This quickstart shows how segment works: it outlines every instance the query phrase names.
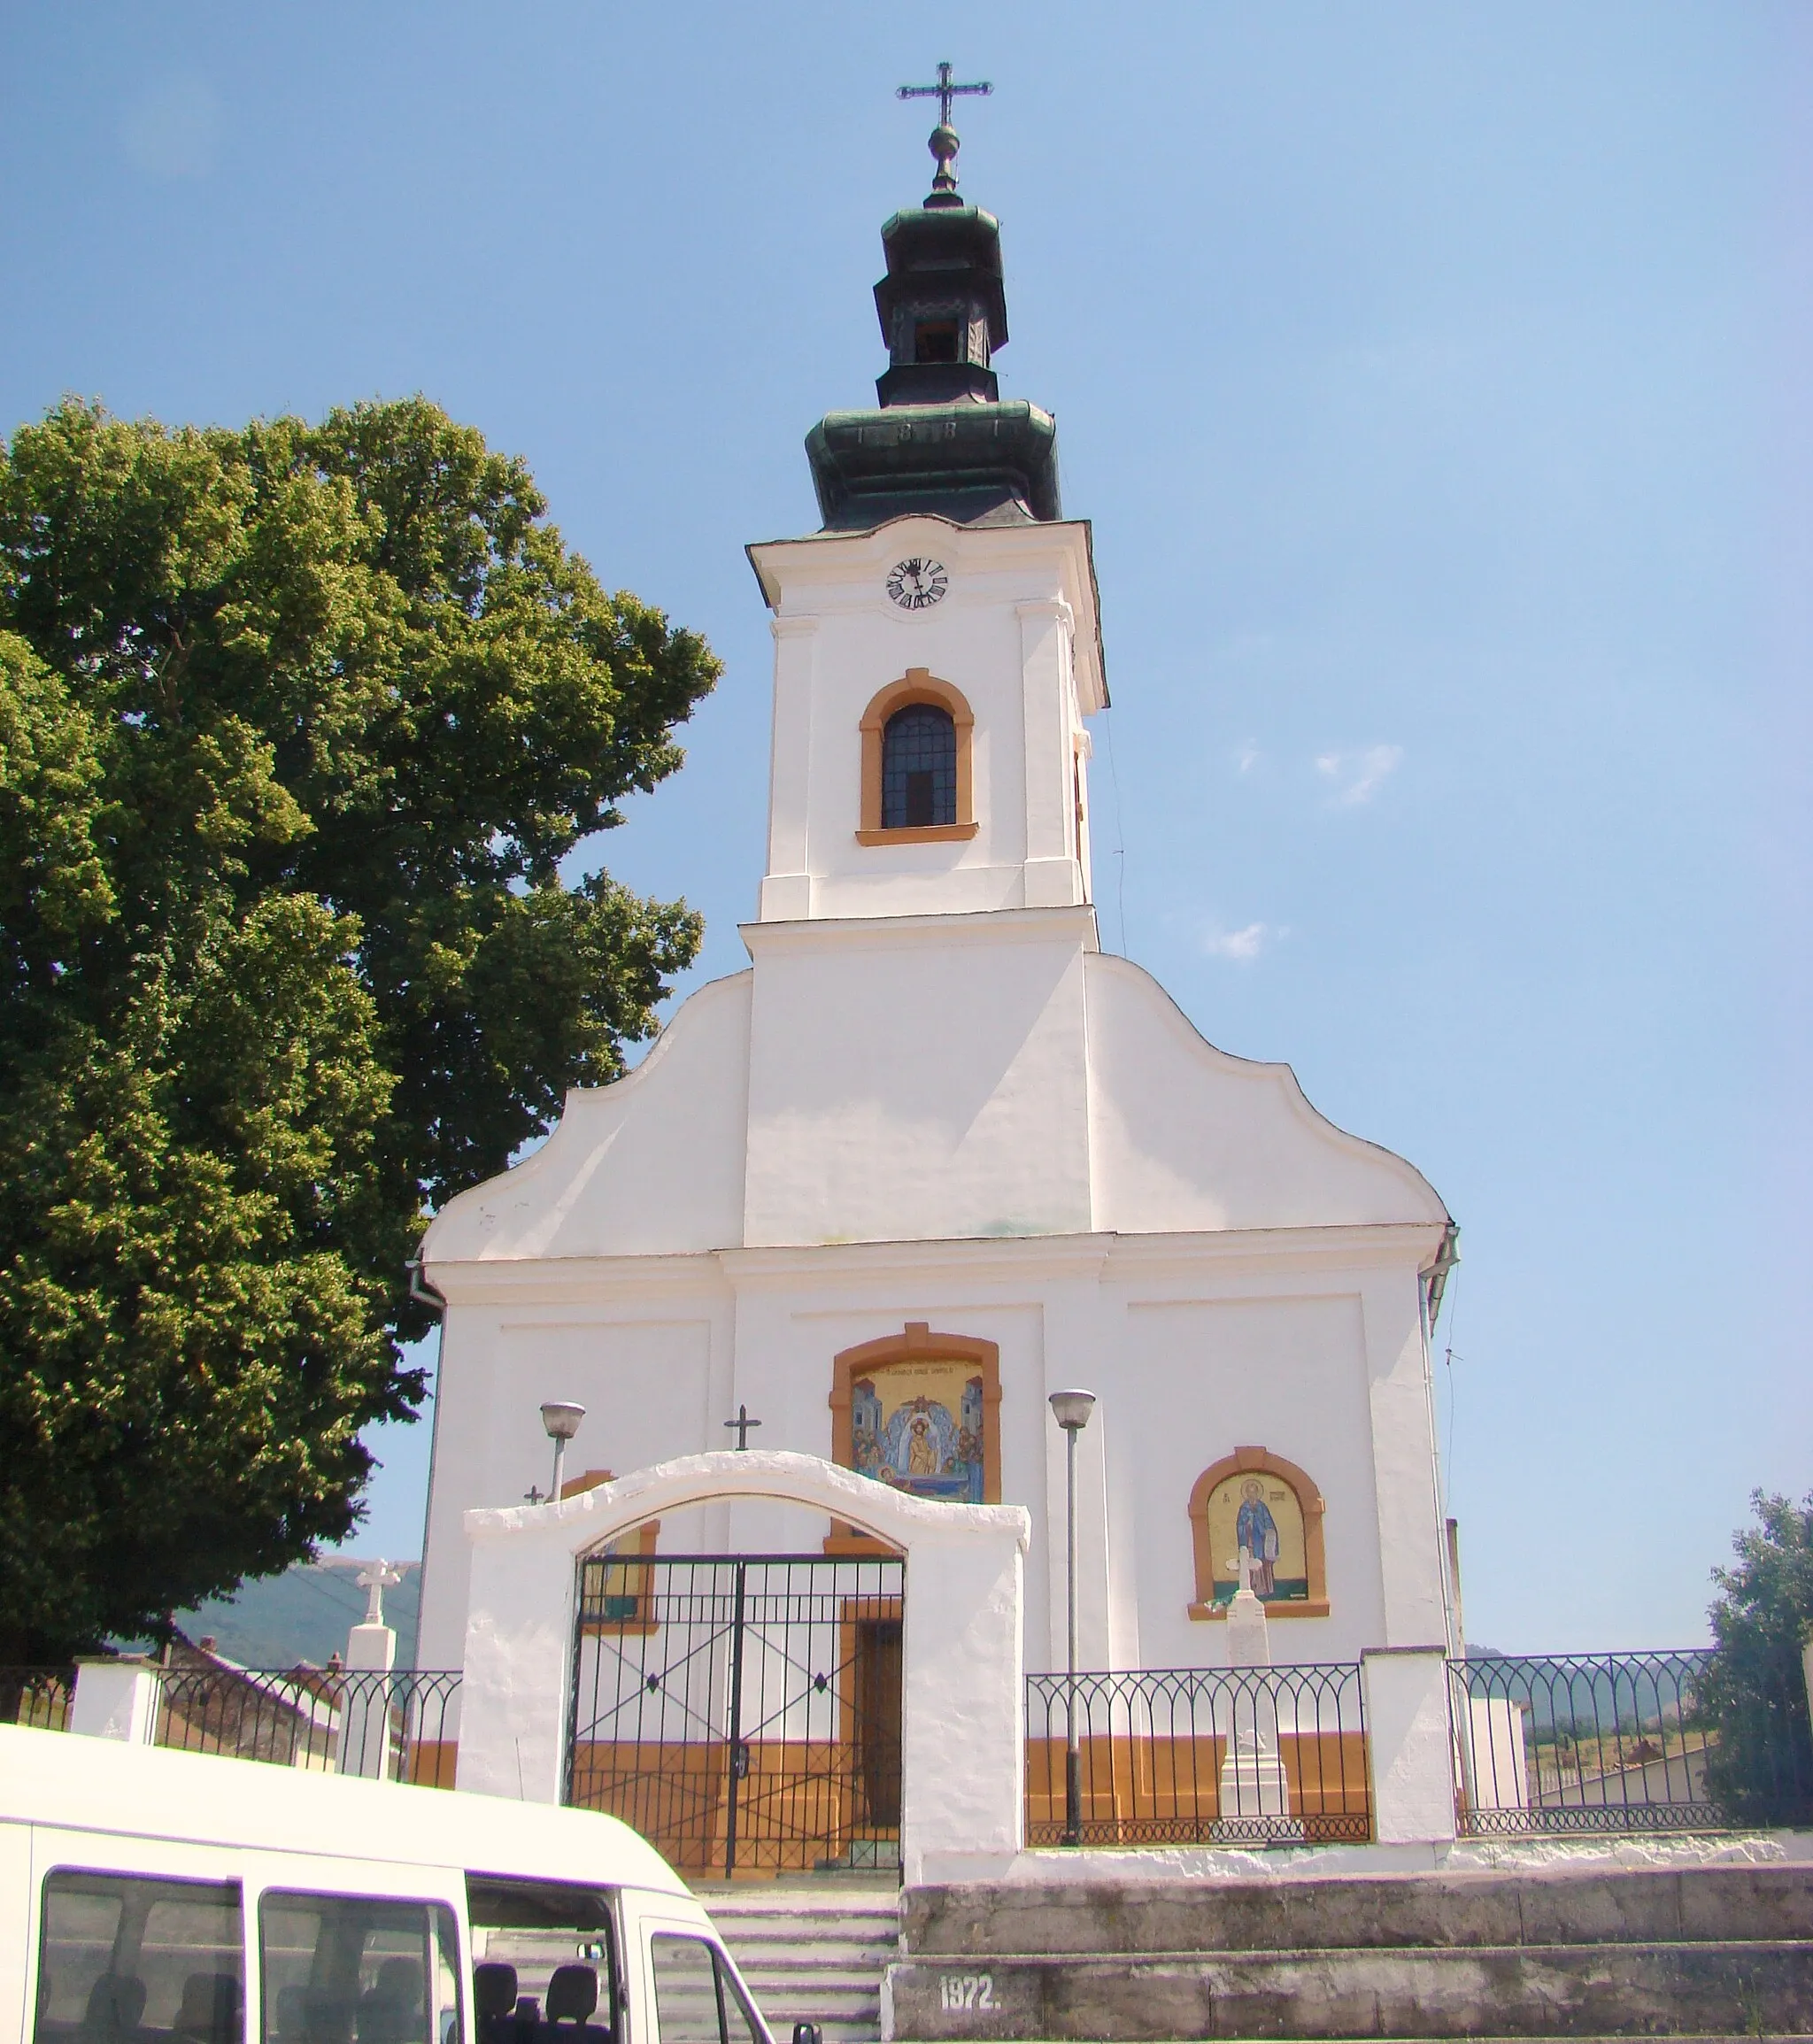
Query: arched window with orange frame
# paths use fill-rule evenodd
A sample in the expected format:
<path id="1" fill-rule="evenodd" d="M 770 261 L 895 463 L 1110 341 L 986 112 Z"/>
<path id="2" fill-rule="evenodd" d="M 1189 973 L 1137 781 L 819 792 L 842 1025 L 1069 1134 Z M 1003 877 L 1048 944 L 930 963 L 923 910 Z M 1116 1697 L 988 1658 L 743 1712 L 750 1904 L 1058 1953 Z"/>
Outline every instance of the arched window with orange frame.
<path id="1" fill-rule="evenodd" d="M 875 696 L 861 719 L 861 773 L 859 843 L 875 845 L 968 839 L 976 834 L 970 754 L 975 718 L 961 691 L 923 668 L 914 668 Z"/>

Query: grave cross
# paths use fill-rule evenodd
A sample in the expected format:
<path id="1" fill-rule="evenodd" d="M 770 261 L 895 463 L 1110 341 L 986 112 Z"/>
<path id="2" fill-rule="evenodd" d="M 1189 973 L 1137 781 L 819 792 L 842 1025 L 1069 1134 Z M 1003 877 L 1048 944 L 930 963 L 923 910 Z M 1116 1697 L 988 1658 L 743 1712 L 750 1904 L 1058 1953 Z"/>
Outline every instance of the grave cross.
<path id="1" fill-rule="evenodd" d="M 726 1429 L 734 1430 L 737 1434 L 737 1447 L 739 1451 L 747 1447 L 746 1435 L 751 1429 L 759 1428 L 763 1423 L 758 1419 L 752 1419 L 747 1415 L 746 1405 L 739 1403 L 737 1417 L 721 1423 Z"/>
<path id="2" fill-rule="evenodd" d="M 366 1590 L 368 1597 L 367 1608 L 364 1623 L 368 1625 L 382 1626 L 384 1623 L 382 1598 L 385 1589 L 397 1587 L 404 1580 L 401 1571 L 391 1567 L 386 1559 L 380 1558 L 368 1564 L 355 1577 L 356 1586 Z"/>
<path id="3" fill-rule="evenodd" d="M 1238 1588 L 1252 1592 L 1256 1595 L 1255 1581 L 1262 1564 L 1243 1545 L 1238 1550 L 1238 1556 L 1226 1564 L 1237 1572 Z"/>
<path id="4" fill-rule="evenodd" d="M 989 96 L 993 89 L 991 82 L 953 83 L 953 66 L 947 62 L 942 62 L 937 66 L 938 81 L 933 85 L 903 86 L 897 88 L 897 97 L 903 100 L 934 96 L 940 101 L 940 125 L 947 128 L 951 126 L 952 101 L 957 96 Z"/>

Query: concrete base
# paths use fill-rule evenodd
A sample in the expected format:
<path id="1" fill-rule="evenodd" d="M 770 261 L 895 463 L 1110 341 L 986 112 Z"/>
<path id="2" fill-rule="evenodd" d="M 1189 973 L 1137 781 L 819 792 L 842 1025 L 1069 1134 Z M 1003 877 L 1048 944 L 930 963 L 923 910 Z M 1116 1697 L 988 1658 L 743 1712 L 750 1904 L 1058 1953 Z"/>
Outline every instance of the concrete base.
<path id="1" fill-rule="evenodd" d="M 1581 1872 L 1439 1873 L 1302 1880 L 1100 1883 L 909 1890 L 902 1899 L 903 1959 L 890 1969 L 885 2004 L 891 2038 L 1092 2040 L 1276 2037 L 1331 2039 L 1804 2034 L 1813 2031 L 1813 1866 L 1783 1863 Z"/>

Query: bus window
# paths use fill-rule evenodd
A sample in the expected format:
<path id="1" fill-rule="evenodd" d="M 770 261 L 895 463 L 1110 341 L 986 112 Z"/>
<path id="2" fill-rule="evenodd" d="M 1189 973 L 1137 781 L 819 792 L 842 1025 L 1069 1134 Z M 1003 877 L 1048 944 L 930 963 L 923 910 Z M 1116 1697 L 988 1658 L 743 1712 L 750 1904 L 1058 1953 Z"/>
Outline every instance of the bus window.
<path id="1" fill-rule="evenodd" d="M 243 1917 L 240 1884 L 183 1881 L 60 1869 L 45 1877 L 39 1958 L 35 2044 L 241 2044 L 243 2032 Z"/>
<path id="2" fill-rule="evenodd" d="M 470 1873 L 467 1884 L 474 1959 L 477 2044 L 614 2044 L 622 2036 L 621 1971 L 618 1962 L 612 1892 L 576 1884 L 521 1880 Z"/>
<path id="3" fill-rule="evenodd" d="M 453 1912 L 443 1905 L 336 1894 L 270 1891 L 258 1902 L 259 1957 L 265 2044 L 460 2044 L 457 1934 Z"/>
<path id="4" fill-rule="evenodd" d="M 659 2044 L 767 2044 L 766 2033 L 749 2008 L 721 1955 L 704 1939 L 658 1932 L 651 1940 Z"/>

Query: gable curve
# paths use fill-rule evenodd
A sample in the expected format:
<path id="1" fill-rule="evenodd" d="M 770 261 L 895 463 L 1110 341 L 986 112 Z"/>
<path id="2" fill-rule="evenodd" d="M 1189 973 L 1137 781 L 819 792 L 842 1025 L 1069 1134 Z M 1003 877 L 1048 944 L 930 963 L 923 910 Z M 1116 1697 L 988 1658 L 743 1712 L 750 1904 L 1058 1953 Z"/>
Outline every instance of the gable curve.
<path id="1" fill-rule="evenodd" d="M 514 1168 L 458 1196 L 438 1213 L 424 1238 L 421 1257 L 430 1277 L 436 1263 L 564 1257 L 693 1253 L 742 1245 L 752 972 L 746 971 L 701 986 L 683 1001 L 638 1068 L 605 1086 L 569 1091 L 560 1120 L 540 1149 Z"/>
<path id="2" fill-rule="evenodd" d="M 1128 1233 L 1449 1222 L 1444 1202 L 1415 1167 L 1389 1150 L 1340 1129 L 1313 1107 L 1289 1064 L 1243 1060 L 1210 1045 L 1155 979 L 1130 961 L 1098 953 L 1085 959 L 1091 1099 L 1092 1181 L 1097 1228 Z"/>

